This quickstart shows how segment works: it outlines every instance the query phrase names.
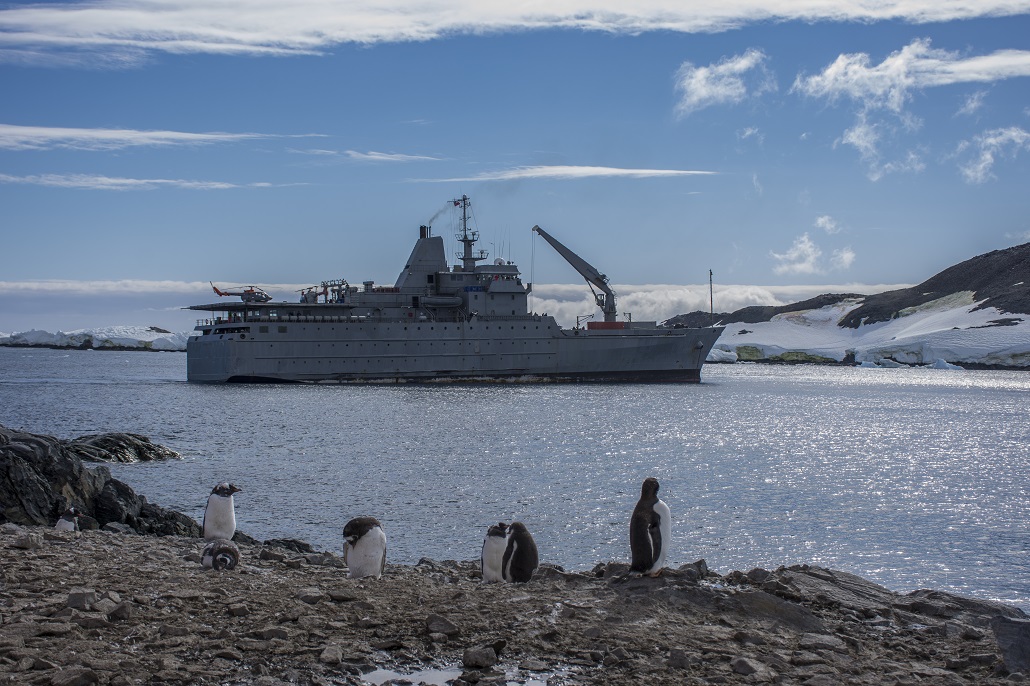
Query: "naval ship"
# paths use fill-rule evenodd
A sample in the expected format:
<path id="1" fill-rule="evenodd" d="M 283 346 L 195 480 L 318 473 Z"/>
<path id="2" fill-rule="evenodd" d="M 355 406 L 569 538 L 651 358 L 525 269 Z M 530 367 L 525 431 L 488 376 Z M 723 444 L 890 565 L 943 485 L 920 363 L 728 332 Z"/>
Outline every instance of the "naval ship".
<path id="1" fill-rule="evenodd" d="M 469 197 L 451 201 L 462 213 L 456 238 L 463 246 L 459 264 L 448 266 L 443 239 L 425 225 L 394 285 L 384 287 L 367 280 L 359 287 L 339 278 L 302 290 L 299 302 L 276 302 L 258 286 L 214 291 L 220 295 L 239 296 L 240 301 L 193 305 L 187 309 L 213 313 L 199 322 L 187 343 L 187 379 L 199 383 L 266 382 L 347 383 L 404 383 L 499 381 L 510 382 L 699 382 L 702 365 L 724 327 L 676 328 L 660 326 L 654 321 L 618 321 L 615 293 L 607 277 L 540 227 L 533 228 L 586 279 L 604 321 L 588 321 L 585 327 L 562 328 L 551 315 L 530 313 L 527 300 L 533 284 L 523 284 L 517 265 L 500 258 L 489 261 L 487 251 L 473 249 L 480 233 L 469 228 Z"/>

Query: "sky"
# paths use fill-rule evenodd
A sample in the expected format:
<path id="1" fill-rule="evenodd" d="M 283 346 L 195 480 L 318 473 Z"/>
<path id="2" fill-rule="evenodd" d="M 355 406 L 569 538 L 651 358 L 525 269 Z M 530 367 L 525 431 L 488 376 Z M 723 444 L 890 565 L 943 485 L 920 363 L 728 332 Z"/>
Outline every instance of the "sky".
<path id="1" fill-rule="evenodd" d="M 183 306 L 217 301 L 209 286 L 257 285 L 279 299 L 293 300 L 300 288 L 329 279 L 393 284 L 424 223 L 456 253 L 454 198 L 469 195 L 480 248 L 517 264 L 534 289 L 532 307 L 569 323 L 596 310 L 584 280 L 530 229 L 537 223 L 607 275 L 633 319 L 660 319 L 709 306 L 709 269 L 717 312 L 755 304 L 783 304 L 826 292 L 870 293 L 916 283 L 972 256 L 1030 241 L 1030 0 L 696 0 L 556 0 L 518 3 L 388 0 L 366 3 L 247 0 L 96 0 L 71 3 L 4 3 L 0 16 L 0 332 L 140 324 L 187 331 L 198 317 Z"/>

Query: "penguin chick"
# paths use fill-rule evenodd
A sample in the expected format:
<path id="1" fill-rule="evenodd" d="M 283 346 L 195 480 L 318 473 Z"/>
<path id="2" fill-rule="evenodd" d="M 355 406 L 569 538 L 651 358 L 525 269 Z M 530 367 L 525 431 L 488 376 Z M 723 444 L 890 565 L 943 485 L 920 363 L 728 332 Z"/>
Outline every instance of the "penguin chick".
<path id="1" fill-rule="evenodd" d="M 203 532 L 205 540 L 223 539 L 228 540 L 232 539 L 236 529 L 233 494 L 243 490 L 234 484 L 226 482 L 221 482 L 214 487 L 208 499 L 203 520 Z"/>
<path id="2" fill-rule="evenodd" d="M 489 527 L 483 542 L 481 554 L 482 583 L 494 583 L 503 581 L 503 559 L 507 543 L 507 533 L 508 525 L 502 522 Z"/>
<path id="3" fill-rule="evenodd" d="M 523 523 L 515 521 L 507 528 L 507 540 L 502 562 L 503 577 L 505 581 L 519 583 L 529 582 L 538 565 L 538 552 L 534 539 Z"/>
<path id="4" fill-rule="evenodd" d="M 348 578 L 376 577 L 381 578 L 385 568 L 387 538 L 380 522 L 375 517 L 360 517 L 349 520 L 343 529 L 344 543 L 344 561 L 348 568 Z"/>
<path id="5" fill-rule="evenodd" d="M 657 479 L 649 476 L 642 484 L 641 495 L 631 515 L 630 528 L 631 571 L 656 577 L 661 574 L 664 567 L 671 536 L 671 513 L 666 503 L 658 498 L 659 483 Z"/>
<path id="6" fill-rule="evenodd" d="M 238 546 L 227 539 L 215 539 L 207 543 L 202 554 L 201 564 L 206 569 L 213 569 L 219 571 L 231 571 L 239 564 L 240 552 Z"/>
<path id="7" fill-rule="evenodd" d="M 55 525 L 55 529 L 61 531 L 79 531 L 80 529 L 78 520 L 81 514 L 75 507 L 69 507 L 62 515 Z"/>

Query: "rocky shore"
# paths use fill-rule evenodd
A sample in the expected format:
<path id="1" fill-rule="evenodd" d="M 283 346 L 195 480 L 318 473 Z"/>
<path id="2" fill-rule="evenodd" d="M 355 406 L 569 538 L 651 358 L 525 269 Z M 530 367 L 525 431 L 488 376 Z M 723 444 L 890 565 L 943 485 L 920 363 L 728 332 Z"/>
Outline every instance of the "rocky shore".
<path id="1" fill-rule="evenodd" d="M 99 467 L 87 468 L 59 441 L 4 429 L 0 435 L 0 579 L 0 682 L 56 685 L 161 683 L 278 684 L 507 684 L 966 684 L 1023 682 L 1030 673 L 1030 617 L 1010 606 L 927 590 L 901 595 L 849 573 L 808 566 L 716 574 L 701 561 L 666 571 L 658 578 L 630 576 L 626 564 L 610 561 L 575 573 L 544 564 L 527 584 L 482 584 L 477 561 L 421 561 L 415 565 L 388 565 L 382 580 L 348 580 L 342 559 L 296 541 L 259 541 L 237 535 L 243 562 L 233 571 L 216 572 L 201 567 L 199 529 L 190 517 L 162 510 L 164 519 L 95 507 L 106 490 L 122 504 L 144 500 Z M 54 531 L 54 511 L 66 504 L 84 508 L 98 529 L 79 532 Z M 87 484 L 94 499 L 84 501 L 68 484 Z M 34 486 L 33 499 L 11 486 L 12 480 Z M 31 521 L 31 513 L 53 517 L 49 524 Z M 92 439 L 93 450 L 109 441 Z"/>
<path id="2" fill-rule="evenodd" d="M 330 553 L 299 553 L 282 547 L 241 543 L 243 564 L 229 573 L 204 570 L 199 563 L 200 539 L 174 536 L 146 536 L 99 531 L 69 532 L 7 524 L 0 527 L 0 679 L 9 683 L 55 684 L 209 683 L 254 684 L 480 683 L 615 684 L 962 684 L 1019 682 L 1030 669 L 1030 619 L 1008 606 L 928 591 L 901 596 L 851 574 L 808 566 L 717 575 L 698 563 L 667 571 L 657 579 L 626 576 L 625 564 L 609 563 L 575 574 L 544 566 L 529 584 L 482 584 L 475 562 L 423 560 L 415 566 L 388 565 L 383 580 L 347 580 L 341 560 Z"/>

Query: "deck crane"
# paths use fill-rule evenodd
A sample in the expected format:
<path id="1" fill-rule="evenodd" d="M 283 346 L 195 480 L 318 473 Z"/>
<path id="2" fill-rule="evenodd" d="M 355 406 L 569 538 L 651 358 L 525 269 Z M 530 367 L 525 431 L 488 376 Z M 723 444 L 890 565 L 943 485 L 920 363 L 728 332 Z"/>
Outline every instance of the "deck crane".
<path id="1" fill-rule="evenodd" d="M 603 312 L 605 322 L 615 322 L 617 318 L 616 295 L 609 283 L 608 277 L 599 271 L 537 225 L 532 230 L 540 235 L 584 277 L 590 287 L 597 305 Z M 601 290 L 601 293 L 594 291 L 594 286 Z"/>
<path id="2" fill-rule="evenodd" d="M 221 290 L 209 281 L 210 284 L 217 295 L 225 297 L 234 296 L 239 296 L 244 303 L 251 303 L 255 302 L 260 303 L 271 301 L 272 297 L 260 288 L 252 286 L 228 288 L 224 290 Z"/>

